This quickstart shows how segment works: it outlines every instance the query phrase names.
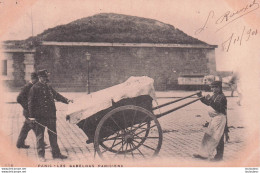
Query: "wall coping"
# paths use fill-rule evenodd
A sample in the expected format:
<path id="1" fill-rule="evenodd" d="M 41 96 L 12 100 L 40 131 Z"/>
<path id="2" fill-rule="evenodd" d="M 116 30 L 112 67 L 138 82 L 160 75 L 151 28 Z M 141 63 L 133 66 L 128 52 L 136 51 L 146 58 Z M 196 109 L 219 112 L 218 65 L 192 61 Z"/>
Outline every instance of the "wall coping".
<path id="1" fill-rule="evenodd" d="M 211 45 L 195 44 L 165 44 L 147 43 L 114 43 L 96 42 L 60 42 L 48 41 L 44 41 L 40 43 L 43 45 L 50 46 L 84 46 L 103 47 L 157 47 L 182 48 L 204 48 L 209 49 L 216 48 L 219 46 L 215 45 Z"/>
<path id="2" fill-rule="evenodd" d="M 3 49 L 3 52 L 8 53 L 34 53 L 37 51 L 34 49 L 30 50 L 22 49 Z"/>

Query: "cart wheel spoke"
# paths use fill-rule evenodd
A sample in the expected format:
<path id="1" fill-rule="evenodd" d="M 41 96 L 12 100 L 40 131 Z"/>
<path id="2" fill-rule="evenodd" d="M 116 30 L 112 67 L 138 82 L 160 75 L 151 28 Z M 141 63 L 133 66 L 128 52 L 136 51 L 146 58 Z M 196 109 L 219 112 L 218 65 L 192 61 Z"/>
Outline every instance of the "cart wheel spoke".
<path id="1" fill-rule="evenodd" d="M 118 139 L 122 139 L 122 138 L 119 134 L 119 132 L 117 132 L 115 137 L 108 138 L 110 137 L 108 136 L 104 139 L 100 139 L 101 144 L 102 143 L 106 141 L 113 140 L 114 140 L 114 142 Z M 114 144 L 114 143 L 113 142 L 113 144 Z"/>
<path id="2" fill-rule="evenodd" d="M 123 111 L 123 115 L 124 123 L 124 127 L 127 127 L 127 124 L 125 116 L 125 111 Z"/>
<path id="3" fill-rule="evenodd" d="M 141 145 L 142 145 L 152 150 L 156 151 L 157 150 L 153 148 L 142 143 Z M 140 143 L 138 141 L 134 140 L 136 143 Z"/>
<path id="4" fill-rule="evenodd" d="M 126 155 L 128 147 L 128 142 L 126 145 L 126 149 L 124 154 L 124 158 L 126 158 Z"/>
<path id="5" fill-rule="evenodd" d="M 139 124 L 137 128 L 144 126 L 142 125 L 141 124 L 143 124 L 143 122 L 147 122 L 145 120 L 150 117 L 146 115 L 144 118 L 145 119 L 142 119 L 141 123 Z"/>
<path id="6" fill-rule="evenodd" d="M 134 122 L 136 115 L 136 111 L 135 109 L 134 114 L 133 121 L 132 122 L 130 130 L 132 130 L 133 125 L 134 127 Z"/>
<path id="7" fill-rule="evenodd" d="M 117 122 L 116 122 L 112 116 L 109 118 L 112 119 L 112 120 L 116 125 L 119 129 L 124 130 L 123 128 L 119 126 Z"/>
<path id="8" fill-rule="evenodd" d="M 114 146 L 116 140 L 116 138 L 113 142 L 112 146 Z M 117 132 L 117 137 L 119 134 L 119 132 Z"/>
<path id="9" fill-rule="evenodd" d="M 139 127 L 132 126 L 134 127 L 133 130 L 133 131 L 137 131 L 135 130 L 139 129 L 148 124 L 147 122 L 142 125 L 137 126 Z M 142 124 L 142 123 L 141 122 L 141 124 Z M 145 127 L 145 129 L 146 129 L 146 128 Z"/>
<path id="10" fill-rule="evenodd" d="M 134 159 L 135 157 L 133 153 L 133 150 L 134 146 L 133 148 L 131 143 L 129 143 L 129 145 L 131 149 L 131 154 Z"/>
<path id="11" fill-rule="evenodd" d="M 103 153 L 109 150 L 114 149 L 112 148 L 120 144 L 120 142 L 115 145 L 115 143 L 117 139 L 118 138 L 115 138 L 111 147 L 109 148 L 104 145 L 103 147 L 105 150 L 105 151 L 101 153 Z M 118 137 L 119 133 L 118 131 L 116 135 L 117 135 Z M 104 148 L 105 147 L 107 148 Z"/>
<path id="12" fill-rule="evenodd" d="M 111 149 L 114 149 L 112 148 L 120 144 L 120 141 L 117 145 L 116 143 L 115 145 L 116 139 L 113 141 L 113 145 L 112 143 Z"/>
<path id="13" fill-rule="evenodd" d="M 122 142 L 122 145 L 118 150 L 114 156 L 115 158 L 119 153 L 121 149 L 123 152 L 123 146 L 126 144 Z"/>
<path id="14" fill-rule="evenodd" d="M 99 141 L 102 142 L 113 140 L 118 140 L 116 139 L 120 140 L 118 139 L 124 139 L 121 137 L 111 137 L 113 138 L 109 138 Z"/>
<path id="15" fill-rule="evenodd" d="M 147 130 L 147 128 L 141 128 L 146 125 L 149 127 L 150 127 L 150 124 L 148 123 L 144 123 L 143 125 L 136 127 L 134 125 L 134 129 L 130 131 L 132 132 L 130 133 L 135 133 L 136 131 L 140 129 Z M 146 132 L 149 132 L 149 128 L 148 131 Z"/>
<path id="16" fill-rule="evenodd" d="M 144 132 L 149 130 L 153 128 L 154 127 L 156 127 L 156 125 L 154 125 L 150 127 L 135 134 L 136 135 L 137 135 Z"/>
<path id="17" fill-rule="evenodd" d="M 109 149 L 112 149 L 118 145 L 121 144 L 121 141 L 119 142 L 118 143 L 114 145 L 114 142 L 113 144 L 110 148 L 106 148 L 102 153 L 107 152 L 105 151 L 109 151 Z"/>
<path id="18" fill-rule="evenodd" d="M 136 147 L 136 146 L 132 141 L 132 145 L 138 150 L 141 155 L 145 158 L 144 154 L 142 153 L 138 147 Z"/>

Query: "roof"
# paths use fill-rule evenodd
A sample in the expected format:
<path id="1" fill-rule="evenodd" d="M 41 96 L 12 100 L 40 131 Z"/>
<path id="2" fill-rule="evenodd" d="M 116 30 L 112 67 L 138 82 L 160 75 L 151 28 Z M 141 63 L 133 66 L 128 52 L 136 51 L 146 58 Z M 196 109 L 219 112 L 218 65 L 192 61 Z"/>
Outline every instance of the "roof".
<path id="1" fill-rule="evenodd" d="M 211 46 L 204 42 L 190 36 L 186 34 L 182 31 L 178 29 L 171 25 L 156 20 L 133 16 L 119 14 L 109 13 L 102 13 L 96 15 L 80 19 L 67 24 L 48 29 L 42 33 L 34 37 L 31 37 L 26 40 L 20 42 L 19 45 L 27 46 L 37 45 L 37 43 L 45 41 L 60 42 L 86 42 L 119 43 L 143 43 L 166 44 L 198 44 L 202 45 Z"/>

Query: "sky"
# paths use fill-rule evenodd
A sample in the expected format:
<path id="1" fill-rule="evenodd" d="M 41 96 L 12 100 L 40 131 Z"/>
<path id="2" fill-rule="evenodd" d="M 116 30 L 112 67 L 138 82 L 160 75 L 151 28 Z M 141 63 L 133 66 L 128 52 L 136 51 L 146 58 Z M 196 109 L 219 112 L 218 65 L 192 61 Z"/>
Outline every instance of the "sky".
<path id="1" fill-rule="evenodd" d="M 235 71 L 241 67 L 241 63 L 244 64 L 245 58 L 249 56 L 248 52 L 255 55 L 255 51 L 258 50 L 257 43 L 259 43 L 260 0 L 168 0 L 74 0 L 27 0 L 26 2 L 21 0 L 0 0 L 1 20 L 0 29 L 0 40 L 16 40 L 25 39 L 33 35 L 41 34 L 44 30 L 60 25 L 66 24 L 78 19 L 94 15 L 100 13 L 116 13 L 155 19 L 165 23 L 170 24 L 189 35 L 212 45 L 218 45 L 216 52 L 216 62 L 218 71 Z M 257 57 L 252 64 L 255 65 L 259 61 Z"/>

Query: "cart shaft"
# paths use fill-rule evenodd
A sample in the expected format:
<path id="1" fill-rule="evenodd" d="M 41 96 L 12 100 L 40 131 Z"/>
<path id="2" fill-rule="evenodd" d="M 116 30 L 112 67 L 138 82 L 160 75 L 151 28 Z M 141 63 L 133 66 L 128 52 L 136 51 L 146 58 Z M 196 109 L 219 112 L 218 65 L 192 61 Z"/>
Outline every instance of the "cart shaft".
<path id="1" fill-rule="evenodd" d="M 201 92 L 197 92 L 197 93 L 184 97 L 170 102 L 157 106 L 152 109 L 153 110 L 155 110 L 168 105 L 178 102 L 187 98 L 189 98 L 193 96 L 198 94 L 199 93 Z"/>
<path id="2" fill-rule="evenodd" d="M 199 98 L 197 99 L 196 99 L 185 104 L 177 107 L 173 109 L 167 111 L 163 113 L 156 115 L 157 118 L 159 118 L 165 115 L 175 111 L 186 106 L 195 102 L 201 99 Z"/>

